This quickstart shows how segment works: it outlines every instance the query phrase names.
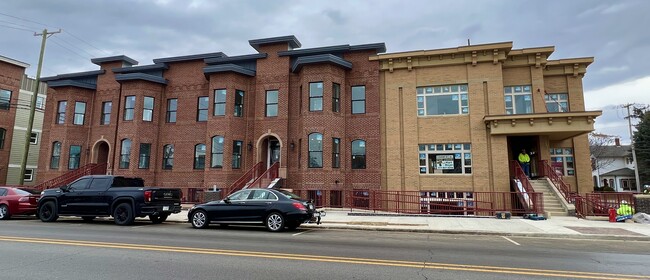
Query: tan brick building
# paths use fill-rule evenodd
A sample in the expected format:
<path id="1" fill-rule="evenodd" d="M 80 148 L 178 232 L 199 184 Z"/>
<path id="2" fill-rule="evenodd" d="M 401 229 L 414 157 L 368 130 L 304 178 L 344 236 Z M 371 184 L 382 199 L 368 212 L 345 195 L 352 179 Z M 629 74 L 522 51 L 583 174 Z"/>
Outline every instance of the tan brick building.
<path id="1" fill-rule="evenodd" d="M 512 42 L 456 47 L 454 48 L 375 55 L 369 59 L 380 63 L 380 85 L 382 144 L 382 188 L 388 190 L 427 191 L 445 191 L 461 193 L 482 192 L 510 192 L 511 161 L 516 160 L 522 148 L 531 154 L 531 177 L 539 174 L 541 167 L 538 161 L 545 160 L 579 193 L 591 192 L 592 186 L 587 133 L 593 130 L 593 122 L 601 111 L 585 111 L 582 79 L 593 58 L 548 60 L 555 47 L 512 49 Z"/>
<path id="2" fill-rule="evenodd" d="M 380 189 L 380 138 L 379 61 L 369 61 L 369 57 L 385 51 L 384 43 L 351 46 L 345 45 L 306 49 L 298 49 L 301 45 L 294 35 L 248 41 L 258 53 L 233 57 L 220 53 L 213 53 L 155 59 L 153 65 L 135 66 L 138 62 L 126 56 L 119 56 L 93 59 L 99 70 L 44 78 L 49 88 L 39 169 L 41 182 L 84 167 L 89 164 L 106 164 L 107 173 L 143 177 L 147 185 L 204 189 L 210 187 L 226 188 L 259 163 L 265 169 L 279 161 L 279 176 L 285 179 L 283 186 L 294 189 L 311 190 L 329 201 L 329 189 Z M 333 199 L 341 202 L 339 191 Z"/>

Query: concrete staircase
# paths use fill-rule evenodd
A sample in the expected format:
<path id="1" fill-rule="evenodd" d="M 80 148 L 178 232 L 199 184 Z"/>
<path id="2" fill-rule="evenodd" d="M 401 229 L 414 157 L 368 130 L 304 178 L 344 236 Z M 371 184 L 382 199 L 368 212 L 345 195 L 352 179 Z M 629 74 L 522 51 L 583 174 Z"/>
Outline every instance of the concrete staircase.
<path id="1" fill-rule="evenodd" d="M 549 214 L 550 217 L 557 216 L 568 216 L 567 212 L 562 206 L 560 199 L 556 196 L 554 191 L 550 189 L 553 187 L 548 183 L 546 179 L 541 179 L 537 180 L 529 180 L 535 192 L 539 192 L 543 193 L 543 198 L 544 208 L 545 212 Z"/>

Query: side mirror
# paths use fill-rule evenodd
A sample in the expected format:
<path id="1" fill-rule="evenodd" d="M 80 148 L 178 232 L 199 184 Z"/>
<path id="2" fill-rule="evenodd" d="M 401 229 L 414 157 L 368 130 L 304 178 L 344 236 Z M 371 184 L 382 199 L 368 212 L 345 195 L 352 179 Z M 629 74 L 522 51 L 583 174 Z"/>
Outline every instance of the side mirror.
<path id="1" fill-rule="evenodd" d="M 230 200 L 227 196 L 223 201 L 225 202 L 223 203 L 229 204 L 232 202 Z"/>
<path id="2" fill-rule="evenodd" d="M 66 185 L 59 187 L 60 188 L 62 192 L 67 192 L 69 191 L 69 187 Z"/>

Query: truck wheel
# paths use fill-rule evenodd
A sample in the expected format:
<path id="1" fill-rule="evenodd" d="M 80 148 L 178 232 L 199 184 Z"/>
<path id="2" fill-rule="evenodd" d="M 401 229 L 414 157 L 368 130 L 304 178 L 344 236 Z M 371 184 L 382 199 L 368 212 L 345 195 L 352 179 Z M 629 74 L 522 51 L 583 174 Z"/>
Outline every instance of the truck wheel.
<path id="1" fill-rule="evenodd" d="M 0 207 L 0 220 L 6 220 L 10 218 L 10 216 L 11 216 L 7 205 L 3 204 L 1 204 Z"/>
<path id="2" fill-rule="evenodd" d="M 264 223 L 267 229 L 272 232 L 278 232 L 284 230 L 285 220 L 282 214 L 277 212 L 271 212 L 266 218 Z"/>
<path id="3" fill-rule="evenodd" d="M 207 213 L 203 210 L 197 210 L 192 214 L 191 219 L 191 223 L 194 228 L 199 228 L 201 229 L 206 228 L 210 225 L 209 224 Z"/>
<path id="4" fill-rule="evenodd" d="M 135 218 L 133 213 L 133 209 L 129 203 L 120 203 L 115 209 L 113 213 L 114 220 L 115 224 L 122 226 L 128 225 L 132 224 Z"/>
<path id="5" fill-rule="evenodd" d="M 153 224 L 159 224 L 164 222 L 168 218 L 169 214 L 161 214 L 157 215 L 149 215 L 149 218 Z"/>
<path id="6" fill-rule="evenodd" d="M 38 210 L 38 217 L 39 215 L 41 221 L 46 222 L 53 222 L 57 220 L 58 218 L 58 212 L 55 203 L 52 201 L 47 201 L 40 206 Z"/>
<path id="7" fill-rule="evenodd" d="M 88 222 L 89 222 L 93 221 L 96 217 L 94 216 L 82 216 L 83 221 Z"/>

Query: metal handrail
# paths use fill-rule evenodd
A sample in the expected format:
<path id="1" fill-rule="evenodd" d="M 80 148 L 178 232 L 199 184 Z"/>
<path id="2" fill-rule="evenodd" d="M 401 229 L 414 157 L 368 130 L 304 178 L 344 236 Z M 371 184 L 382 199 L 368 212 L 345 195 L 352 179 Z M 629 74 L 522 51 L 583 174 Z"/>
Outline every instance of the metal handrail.
<path id="1" fill-rule="evenodd" d="M 278 178 L 279 170 L 279 162 L 276 162 L 270 166 L 267 170 L 253 181 L 249 186 L 256 187 L 261 187 L 261 179 L 273 179 Z"/>
<path id="2" fill-rule="evenodd" d="M 91 163 L 86 165 L 85 165 L 80 168 L 73 171 L 67 172 L 62 175 L 46 181 L 33 187 L 40 190 L 56 187 L 67 184 L 81 177 L 88 175 L 97 175 L 100 170 L 105 170 L 107 164 L 105 163 L 99 164 Z"/>
<path id="3" fill-rule="evenodd" d="M 250 169 L 245 173 L 237 180 L 228 187 L 225 192 L 223 197 L 227 196 L 234 192 L 243 188 L 250 181 L 255 179 L 261 175 L 265 170 L 263 170 L 264 166 L 263 162 L 258 162 Z"/>
<path id="4" fill-rule="evenodd" d="M 563 180 L 561 176 L 557 174 L 553 168 L 549 165 L 547 160 L 541 160 L 538 165 L 542 168 L 543 173 L 542 174 L 548 178 L 553 184 L 555 188 L 557 188 L 565 200 L 570 203 L 574 202 L 576 197 L 579 196 L 577 193 L 571 191 L 570 185 Z"/>

